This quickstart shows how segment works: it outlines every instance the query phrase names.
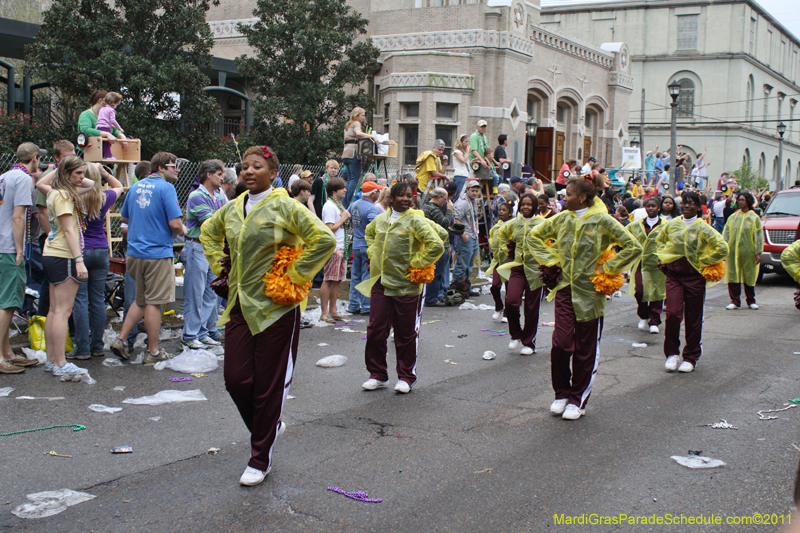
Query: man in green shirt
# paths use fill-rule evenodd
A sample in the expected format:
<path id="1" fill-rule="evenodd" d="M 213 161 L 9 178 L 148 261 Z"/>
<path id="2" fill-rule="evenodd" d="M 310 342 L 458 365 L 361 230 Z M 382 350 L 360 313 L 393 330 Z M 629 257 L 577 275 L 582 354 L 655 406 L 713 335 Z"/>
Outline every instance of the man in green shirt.
<path id="1" fill-rule="evenodd" d="M 494 171 L 494 168 L 487 156 L 488 148 L 488 142 L 485 135 L 487 128 L 487 122 L 482 119 L 478 121 L 476 131 L 471 134 L 469 140 L 470 151 L 469 158 L 470 165 L 473 160 L 478 160 L 483 168 L 488 168 L 492 179 L 493 192 L 496 193 L 498 183 L 497 176 Z"/>

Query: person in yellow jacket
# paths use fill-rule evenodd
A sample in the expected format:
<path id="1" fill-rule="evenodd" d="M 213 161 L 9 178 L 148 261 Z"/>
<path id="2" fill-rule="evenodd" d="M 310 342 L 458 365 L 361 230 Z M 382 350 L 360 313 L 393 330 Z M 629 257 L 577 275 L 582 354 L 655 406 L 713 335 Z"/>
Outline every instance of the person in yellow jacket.
<path id="1" fill-rule="evenodd" d="M 440 226 L 426 219 L 423 212 L 411 208 L 413 202 L 411 189 L 406 182 L 398 182 L 391 187 L 389 209 L 375 218 L 366 228 L 365 235 L 370 263 L 370 278 L 359 284 L 357 289 L 370 298 L 371 305 L 365 350 L 365 363 L 371 377 L 361 386 L 367 391 L 386 386 L 388 381 L 387 362 L 387 340 L 393 326 L 397 361 L 396 368 L 398 376 L 395 392 L 408 393 L 416 382 L 416 361 L 421 311 L 424 298 L 424 285 L 433 279 L 436 262 L 444 252 L 444 242 L 448 233 Z"/>
<path id="2" fill-rule="evenodd" d="M 526 257 L 530 261 L 531 253 L 526 253 L 525 244 L 526 235 L 536 226 L 543 223 L 545 219 L 537 215 L 539 206 L 537 198 L 532 194 L 524 194 L 519 199 L 518 216 L 503 226 L 498 233 L 499 247 L 515 251 L 512 260 L 498 268 L 499 275 L 508 279 L 506 295 L 506 311 L 511 339 L 508 350 L 516 351 L 522 343 L 521 355 L 533 355 L 536 351 L 536 340 L 541 300 L 543 293 L 543 284 L 539 277 L 538 264 L 526 270 Z M 520 324 L 520 309 L 524 298 L 524 330 Z"/>
<path id="3" fill-rule="evenodd" d="M 750 309 L 758 309 L 755 297 L 755 286 L 759 272 L 761 254 L 764 248 L 764 237 L 761 219 L 753 210 L 755 199 L 749 192 L 739 192 L 736 197 L 737 205 L 739 209 L 728 218 L 723 231 L 723 239 L 728 243 L 729 251 L 726 261 L 726 273 L 725 277 L 731 302 L 725 309 L 730 310 L 738 309 L 741 305 L 741 283 L 745 286 L 746 302 Z"/>
<path id="4" fill-rule="evenodd" d="M 702 219 L 701 200 L 696 192 L 687 192 L 682 195 L 681 217 L 669 221 L 656 239 L 658 259 L 666 276 L 666 313 L 664 351 L 666 358 L 665 367 L 666 371 L 692 372 L 702 354 L 702 331 L 706 286 L 721 280 L 721 263 L 728 254 L 728 246 L 720 234 Z M 685 314 L 685 345 L 683 351 L 683 361 L 680 363 L 680 326 Z"/>
<path id="5" fill-rule="evenodd" d="M 630 224 L 626 228 L 642 247 L 642 254 L 633 269 L 633 275 L 629 288 L 629 293 L 634 296 L 637 302 L 637 314 L 639 318 L 638 329 L 647 330 L 652 334 L 658 334 L 661 321 L 661 314 L 666 291 L 665 286 L 666 275 L 658 269 L 658 262 L 656 240 L 667 221 L 658 216 L 662 206 L 656 196 L 645 200 L 643 206 L 646 213 L 646 217 Z"/>
<path id="6" fill-rule="evenodd" d="M 567 420 L 575 420 L 584 414 L 598 368 L 600 343 L 607 295 L 619 289 L 623 282 L 622 273 L 641 253 L 641 247 L 617 220 L 609 215 L 605 204 L 597 197 L 598 189 L 594 184 L 582 179 L 571 179 L 566 186 L 565 210 L 533 228 L 525 240 L 527 250 L 539 264 L 549 268 L 560 267 L 560 280 L 556 281 L 547 299 L 555 299 L 555 324 L 551 353 L 551 371 L 555 400 L 550 407 L 551 413 Z M 611 257 L 614 245 L 621 250 Z M 555 242 L 548 245 L 552 238 Z"/>
<path id="7" fill-rule="evenodd" d="M 781 263 L 786 271 L 796 283 L 800 284 L 800 240 L 796 240 L 795 242 L 784 250 L 781 255 Z"/>
<path id="8" fill-rule="evenodd" d="M 224 374 L 226 387 L 251 434 L 251 457 L 239 483 L 243 485 L 256 485 L 262 482 L 271 468 L 274 441 L 286 426 L 281 420 L 282 409 L 291 383 L 297 355 L 301 306 L 307 295 L 311 280 L 334 252 L 336 241 L 332 232 L 303 205 L 289 197 L 285 188 L 274 188 L 270 185 L 278 173 L 279 161 L 267 146 L 256 146 L 246 150 L 242 164 L 242 173 L 248 192 L 222 207 L 201 227 L 200 239 L 210 266 L 217 276 L 224 274 L 225 246 L 230 248 L 227 306 L 217 325 L 226 324 Z"/>
<path id="9" fill-rule="evenodd" d="M 493 257 L 486 272 L 486 276 L 492 275 L 492 282 L 490 290 L 495 304 L 495 310 L 491 318 L 496 322 L 507 322 L 507 318 L 503 316 L 504 314 L 504 304 L 501 294 L 501 290 L 503 282 L 497 269 L 508 260 L 509 252 L 508 248 L 502 243 L 498 242 L 498 234 L 500 229 L 510 220 L 511 214 L 511 205 L 505 202 L 498 204 L 498 215 L 499 219 L 495 225 L 489 230 L 489 246 Z M 506 281 L 506 291 L 508 289 Z"/>

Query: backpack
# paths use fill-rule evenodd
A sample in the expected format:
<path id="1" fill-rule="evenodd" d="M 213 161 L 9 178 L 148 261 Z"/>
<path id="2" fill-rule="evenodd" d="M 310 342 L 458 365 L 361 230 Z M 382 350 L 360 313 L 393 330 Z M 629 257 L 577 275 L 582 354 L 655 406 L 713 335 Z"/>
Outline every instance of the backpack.
<path id="1" fill-rule="evenodd" d="M 446 306 L 458 306 L 465 302 L 465 298 L 458 292 L 452 289 L 451 289 L 446 292 L 443 300 Z"/>
<path id="2" fill-rule="evenodd" d="M 471 283 L 468 277 L 465 277 L 461 279 L 451 282 L 450 286 L 450 290 L 459 293 L 461 297 L 465 300 L 469 298 L 469 294 L 471 286 Z"/>

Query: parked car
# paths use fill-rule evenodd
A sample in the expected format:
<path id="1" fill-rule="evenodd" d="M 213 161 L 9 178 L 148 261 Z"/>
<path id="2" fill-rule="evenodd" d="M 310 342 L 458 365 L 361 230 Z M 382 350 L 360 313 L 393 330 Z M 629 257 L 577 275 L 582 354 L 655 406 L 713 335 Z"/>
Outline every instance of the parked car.
<path id="1" fill-rule="evenodd" d="M 764 231 L 765 243 L 764 250 L 761 257 L 761 272 L 758 279 L 766 273 L 775 273 L 786 274 L 785 270 L 781 264 L 780 257 L 783 250 L 793 243 L 800 221 L 800 187 L 793 187 L 776 193 L 762 215 L 762 223 Z"/>

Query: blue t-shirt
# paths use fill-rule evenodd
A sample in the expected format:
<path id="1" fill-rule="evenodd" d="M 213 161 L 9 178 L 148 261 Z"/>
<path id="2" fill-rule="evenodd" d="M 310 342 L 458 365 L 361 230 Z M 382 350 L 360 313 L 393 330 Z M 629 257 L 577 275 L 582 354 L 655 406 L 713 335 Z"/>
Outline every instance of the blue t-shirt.
<path id="1" fill-rule="evenodd" d="M 663 161 L 660 157 L 655 159 L 654 168 L 656 170 L 663 171 L 664 169 L 663 165 Z"/>
<path id="2" fill-rule="evenodd" d="M 360 249 L 367 249 L 367 244 L 365 240 L 365 230 L 368 224 L 372 222 L 375 217 L 381 213 L 374 203 L 364 199 L 354 202 L 348 209 L 351 215 L 351 222 L 353 230 L 353 250 Z"/>
<path id="3" fill-rule="evenodd" d="M 128 255 L 144 259 L 157 259 L 173 257 L 173 234 L 168 221 L 182 217 L 175 187 L 156 174 L 138 182 L 130 188 L 125 198 L 121 212 L 121 216 L 128 219 Z"/>

